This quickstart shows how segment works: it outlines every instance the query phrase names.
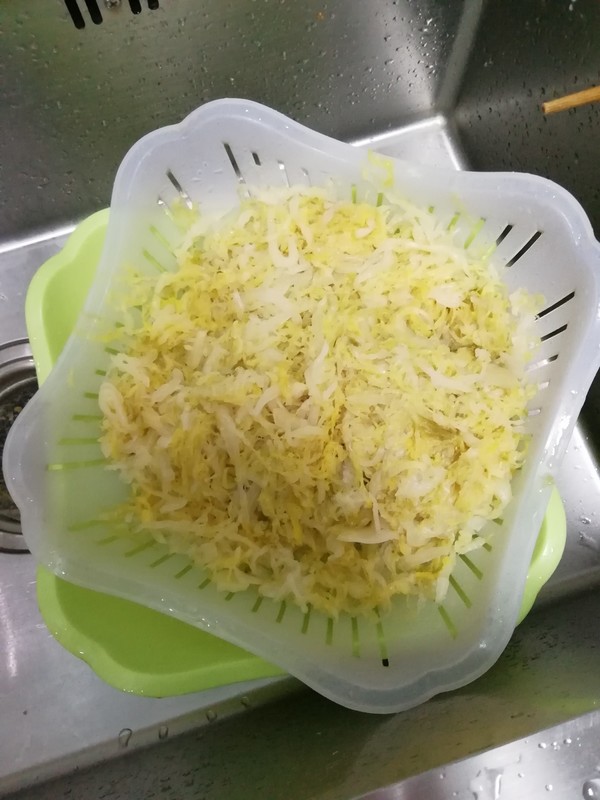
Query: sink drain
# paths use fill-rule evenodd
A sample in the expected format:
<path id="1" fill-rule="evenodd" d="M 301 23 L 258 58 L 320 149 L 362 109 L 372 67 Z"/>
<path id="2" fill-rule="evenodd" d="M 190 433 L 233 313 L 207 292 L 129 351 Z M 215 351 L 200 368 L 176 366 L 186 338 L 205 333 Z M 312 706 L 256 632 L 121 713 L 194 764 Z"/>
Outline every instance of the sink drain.
<path id="1" fill-rule="evenodd" d="M 18 415 L 24 406 L 35 393 L 38 387 L 33 358 L 28 340 L 19 340 L 0 346 L 0 464 L 7 434 Z M 26 552 L 27 548 L 22 537 L 19 511 L 12 501 L 0 469 L 0 551 Z"/>

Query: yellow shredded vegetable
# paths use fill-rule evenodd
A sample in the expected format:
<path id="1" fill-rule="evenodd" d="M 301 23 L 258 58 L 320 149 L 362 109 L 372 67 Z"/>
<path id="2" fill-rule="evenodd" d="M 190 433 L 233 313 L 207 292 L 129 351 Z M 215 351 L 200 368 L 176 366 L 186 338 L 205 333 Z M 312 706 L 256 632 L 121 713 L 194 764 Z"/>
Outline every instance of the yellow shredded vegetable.
<path id="1" fill-rule="evenodd" d="M 124 513 L 130 522 L 206 568 L 219 589 L 234 592 L 253 586 L 263 595 L 334 615 L 387 609 L 396 594 L 410 594 L 442 600 L 457 556 L 483 544 L 482 526 L 500 515 L 511 496 L 511 478 L 523 459 L 523 423 L 532 389 L 524 378 L 533 343 L 534 300 L 521 291 L 510 296 L 490 264 L 460 247 L 431 213 L 398 199 L 375 205 L 338 201 L 326 190 L 296 188 L 256 192 L 221 223 L 199 221 L 179 254 L 177 271 L 136 281 L 134 309 L 125 315 L 120 344 L 100 393 L 103 451 L 132 488 Z"/>

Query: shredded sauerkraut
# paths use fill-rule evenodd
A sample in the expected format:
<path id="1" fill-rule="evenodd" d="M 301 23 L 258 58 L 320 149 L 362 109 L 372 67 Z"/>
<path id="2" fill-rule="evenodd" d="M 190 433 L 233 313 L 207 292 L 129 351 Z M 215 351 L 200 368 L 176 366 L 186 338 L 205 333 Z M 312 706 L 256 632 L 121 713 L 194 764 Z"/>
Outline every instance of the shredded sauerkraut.
<path id="1" fill-rule="evenodd" d="M 443 599 L 456 556 L 483 544 L 482 526 L 500 515 L 511 497 L 511 477 L 523 461 L 523 423 L 532 389 L 524 377 L 533 344 L 534 300 L 521 291 L 510 296 L 490 264 L 454 243 L 452 234 L 429 212 L 396 198 L 380 205 L 336 200 L 328 190 L 297 188 L 254 192 L 235 213 L 217 223 L 197 222 L 178 257 L 178 269 L 153 279 L 137 278 L 119 333 L 120 346 L 100 391 L 103 452 L 131 486 L 131 497 L 123 511 L 128 521 L 206 568 L 219 589 L 234 592 L 254 586 L 262 596 L 287 600 L 334 615 L 386 609 L 396 594 Z"/>

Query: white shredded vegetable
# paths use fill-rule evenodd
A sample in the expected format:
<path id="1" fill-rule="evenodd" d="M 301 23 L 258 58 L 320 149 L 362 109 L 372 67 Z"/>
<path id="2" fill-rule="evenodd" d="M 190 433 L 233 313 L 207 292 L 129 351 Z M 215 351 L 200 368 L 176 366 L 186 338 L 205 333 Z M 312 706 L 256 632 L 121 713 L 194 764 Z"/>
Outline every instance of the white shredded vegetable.
<path id="1" fill-rule="evenodd" d="M 337 200 L 326 190 L 297 188 L 257 191 L 232 215 L 215 224 L 200 220 L 188 235 L 175 272 L 135 280 L 133 307 L 119 332 L 120 353 L 114 356 L 100 395 L 103 452 L 131 486 L 131 497 L 122 512 L 130 523 L 202 565 L 220 589 L 234 593 L 254 586 L 261 595 L 333 615 L 387 610 L 396 594 L 443 600 L 457 555 L 482 545 L 484 523 L 500 516 L 511 496 L 511 479 L 524 457 L 523 422 L 533 389 L 525 379 L 525 367 L 535 343 L 532 324 L 538 302 L 521 291 L 510 296 L 490 264 L 454 243 L 453 235 L 429 211 L 384 197 L 381 206 Z"/>

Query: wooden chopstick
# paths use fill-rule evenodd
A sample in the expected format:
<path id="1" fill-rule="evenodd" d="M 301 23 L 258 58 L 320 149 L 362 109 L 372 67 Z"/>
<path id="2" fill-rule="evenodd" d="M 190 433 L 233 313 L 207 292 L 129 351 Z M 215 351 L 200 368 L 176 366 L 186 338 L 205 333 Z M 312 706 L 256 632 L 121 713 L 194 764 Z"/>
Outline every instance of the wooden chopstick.
<path id="1" fill-rule="evenodd" d="M 600 85 L 574 93 L 563 96 L 543 103 L 541 107 L 543 114 L 549 114 L 566 110 L 592 102 L 600 101 Z"/>

